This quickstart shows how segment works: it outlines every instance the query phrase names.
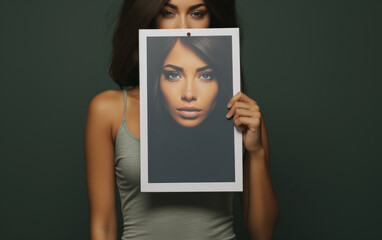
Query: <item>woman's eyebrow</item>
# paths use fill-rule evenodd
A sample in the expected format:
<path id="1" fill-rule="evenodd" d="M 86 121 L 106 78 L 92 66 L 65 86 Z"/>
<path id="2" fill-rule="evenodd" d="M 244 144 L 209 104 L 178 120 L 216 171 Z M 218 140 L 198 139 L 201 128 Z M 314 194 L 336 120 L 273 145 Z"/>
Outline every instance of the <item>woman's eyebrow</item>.
<path id="1" fill-rule="evenodd" d="M 166 3 L 163 5 L 171 8 L 175 10 L 179 9 L 177 7 L 177 6 L 174 5 L 169 3 Z"/>
<path id="2" fill-rule="evenodd" d="M 203 3 L 199 4 L 198 4 L 190 7 L 189 9 L 190 11 L 198 8 L 202 6 L 207 6 Z"/>
<path id="3" fill-rule="evenodd" d="M 170 64 L 165 65 L 163 68 L 170 67 L 178 71 L 183 72 L 183 68 L 181 68 L 181 67 Z"/>
<path id="4" fill-rule="evenodd" d="M 189 11 L 191 11 L 198 8 L 202 6 L 207 6 L 203 3 L 199 4 L 197 4 L 193 6 L 192 5 L 189 9 Z M 165 3 L 164 6 L 166 6 L 175 10 L 179 9 L 178 8 L 178 7 L 170 3 Z"/>
<path id="5" fill-rule="evenodd" d="M 198 72 L 208 69 L 212 68 L 211 67 L 207 65 L 207 66 L 202 67 L 197 69 L 196 71 Z"/>

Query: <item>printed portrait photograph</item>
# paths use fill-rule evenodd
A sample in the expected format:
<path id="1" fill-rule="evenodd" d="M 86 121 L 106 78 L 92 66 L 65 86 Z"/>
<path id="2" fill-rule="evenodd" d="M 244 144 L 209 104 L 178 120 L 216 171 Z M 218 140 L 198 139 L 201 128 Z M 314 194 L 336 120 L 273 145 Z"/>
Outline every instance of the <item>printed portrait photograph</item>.
<path id="1" fill-rule="evenodd" d="M 236 176 L 237 172 L 235 158 L 235 134 L 239 134 L 234 127 L 232 120 L 225 117 L 228 111 L 227 104 L 234 94 L 234 80 L 241 80 L 233 77 L 233 62 L 238 60 L 233 58 L 233 46 L 232 35 L 195 35 L 188 33 L 180 36 L 146 36 L 146 88 L 142 98 L 146 96 L 147 104 L 142 110 L 147 113 L 147 122 L 141 126 L 147 126 L 147 152 L 142 154 L 147 157 L 147 183 L 156 186 L 166 186 L 167 191 L 178 190 L 186 190 L 178 183 L 195 183 L 200 186 L 204 183 L 216 183 L 221 185 L 215 190 L 221 190 L 224 183 L 234 184 L 242 176 Z M 178 188 L 173 188 L 170 183 L 178 184 Z M 143 117 L 140 121 L 146 121 Z M 145 171 L 146 167 L 140 170 Z"/>

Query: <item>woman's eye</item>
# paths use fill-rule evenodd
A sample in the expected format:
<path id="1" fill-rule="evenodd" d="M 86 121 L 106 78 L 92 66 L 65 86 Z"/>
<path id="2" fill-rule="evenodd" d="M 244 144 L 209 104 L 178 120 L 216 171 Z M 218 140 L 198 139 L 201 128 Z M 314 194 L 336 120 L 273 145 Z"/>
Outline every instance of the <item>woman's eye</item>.
<path id="1" fill-rule="evenodd" d="M 200 78 L 206 80 L 213 80 L 215 77 L 213 73 L 211 72 L 205 72 L 200 74 Z"/>
<path id="2" fill-rule="evenodd" d="M 167 10 L 161 10 L 160 13 L 161 16 L 166 17 L 170 17 L 174 15 L 175 15 L 175 13 L 171 11 Z"/>
<path id="3" fill-rule="evenodd" d="M 203 18 L 206 14 L 206 12 L 204 11 L 196 11 L 194 12 L 193 12 L 190 14 L 194 17 L 199 18 Z"/>
<path id="4" fill-rule="evenodd" d="M 180 74 L 174 71 L 164 71 L 164 75 L 167 80 L 174 80 L 180 78 L 181 78 Z"/>

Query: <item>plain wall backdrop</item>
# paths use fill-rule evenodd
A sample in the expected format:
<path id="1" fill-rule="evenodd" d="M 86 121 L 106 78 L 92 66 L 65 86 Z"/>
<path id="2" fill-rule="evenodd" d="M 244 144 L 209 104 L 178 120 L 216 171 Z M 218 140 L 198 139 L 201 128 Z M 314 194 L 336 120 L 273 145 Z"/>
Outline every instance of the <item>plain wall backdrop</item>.
<path id="1" fill-rule="evenodd" d="M 280 219 L 274 239 L 380 239 L 382 190 L 381 164 L 381 79 L 381 1 L 364 0 L 266 1 L 237 0 L 243 38 L 242 60 L 249 96 L 258 102 L 265 119 L 270 139 L 272 180 L 281 210 Z M 108 75 L 111 51 L 111 39 L 121 1 L 79 0 L 60 1 L 56 0 L 0 0 L 0 127 L 0 239 L 89 239 L 89 217 L 86 188 L 84 152 L 84 130 L 88 104 L 94 96 L 103 91 L 118 88 Z M 235 230 L 239 240 L 249 238 L 243 226 L 238 194 L 235 196 Z M 119 218 L 119 232 L 123 222 Z M 116 207 L 121 218 L 120 205 Z"/>

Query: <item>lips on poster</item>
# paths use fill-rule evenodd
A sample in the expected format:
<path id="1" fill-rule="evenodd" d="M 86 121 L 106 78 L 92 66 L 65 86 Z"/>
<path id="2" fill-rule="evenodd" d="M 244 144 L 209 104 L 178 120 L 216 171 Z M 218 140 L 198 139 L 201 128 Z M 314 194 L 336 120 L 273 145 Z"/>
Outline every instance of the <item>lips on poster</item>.
<path id="1" fill-rule="evenodd" d="M 238 28 L 230 29 L 190 29 L 140 30 L 140 76 L 141 120 L 141 191 L 242 191 L 242 148 L 241 133 L 235 129 L 231 119 L 226 119 L 227 109 L 227 104 L 233 95 L 240 90 L 240 77 Z"/>

